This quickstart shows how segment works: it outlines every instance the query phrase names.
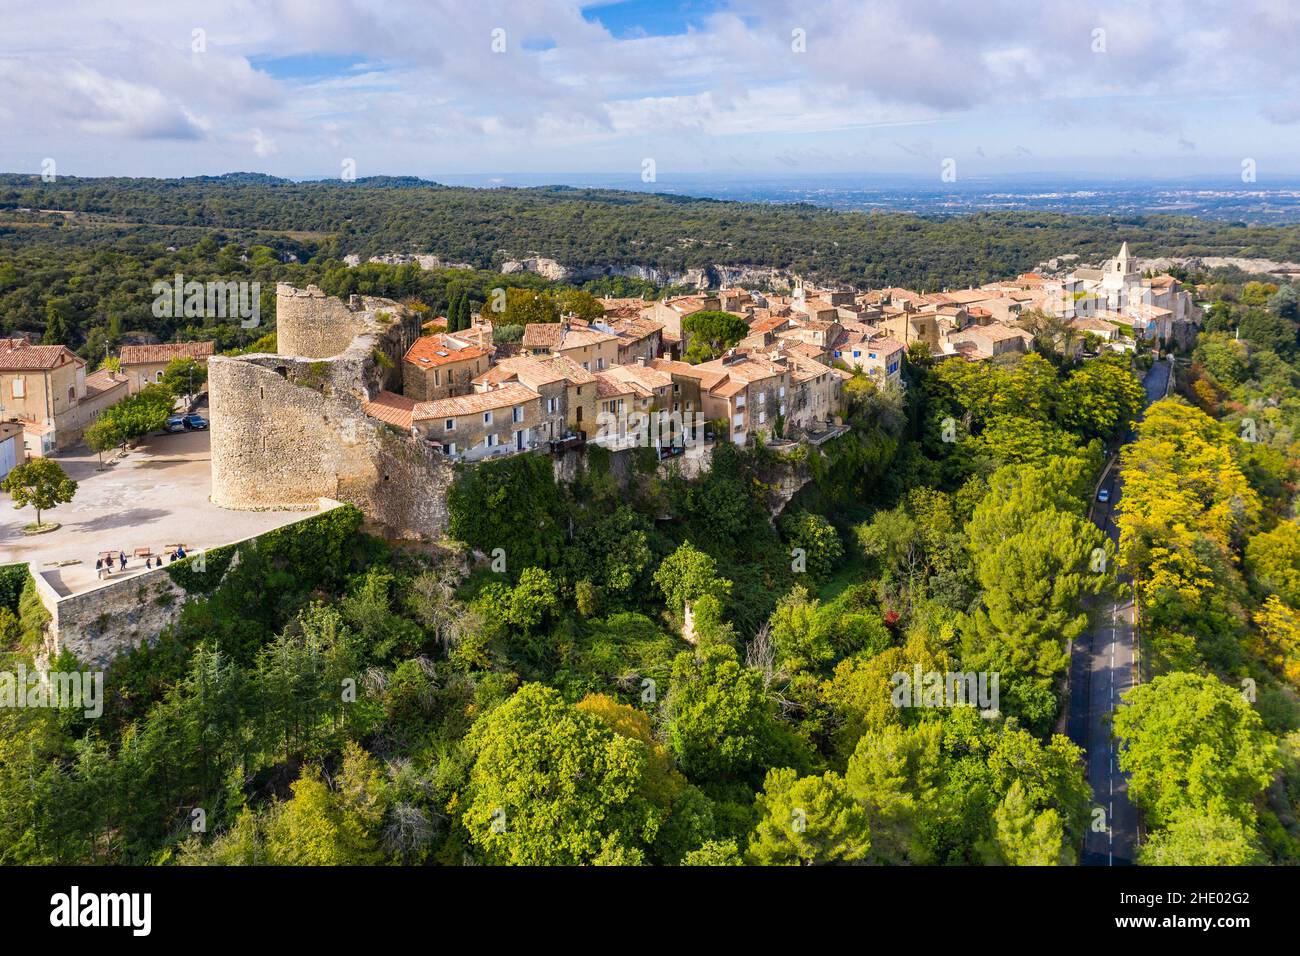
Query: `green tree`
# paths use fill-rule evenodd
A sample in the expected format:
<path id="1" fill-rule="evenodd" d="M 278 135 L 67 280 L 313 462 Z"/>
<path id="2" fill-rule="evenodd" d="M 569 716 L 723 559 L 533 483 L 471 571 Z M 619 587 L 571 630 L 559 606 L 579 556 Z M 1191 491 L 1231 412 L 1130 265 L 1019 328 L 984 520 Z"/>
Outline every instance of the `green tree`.
<path id="1" fill-rule="evenodd" d="M 765 768 L 775 765 L 804 766 L 808 762 L 805 748 L 777 723 L 773 706 L 766 693 L 761 672 L 742 666 L 733 648 L 719 644 L 678 655 L 673 665 L 671 689 L 666 703 L 668 750 L 688 778 L 699 783 L 730 783 L 741 779 L 757 786 Z"/>
<path id="2" fill-rule="evenodd" d="M 1103 356 L 1085 363 L 1070 374 L 1061 387 L 1061 410 L 1065 424 L 1087 438 L 1115 439 L 1135 419 L 1143 404 L 1144 390 L 1123 357 Z"/>
<path id="3" fill-rule="evenodd" d="M 207 364 L 190 357 L 179 357 L 171 360 L 164 370 L 162 384 L 174 398 L 188 397 L 200 393 L 207 379 Z"/>
<path id="4" fill-rule="evenodd" d="M 1185 811 L 1231 817 L 1251 825 L 1255 818 L 1255 801 L 1269 784 L 1278 765 L 1277 747 L 1258 714 L 1240 693 L 1214 677 L 1181 672 L 1163 675 L 1128 692 L 1114 717 L 1114 732 L 1120 742 L 1119 767 L 1131 774 L 1130 791 L 1134 800 L 1143 811 L 1153 831 L 1169 826 Z"/>
<path id="5" fill-rule="evenodd" d="M 688 316 L 682 320 L 682 327 L 688 338 L 688 346 L 684 358 L 688 363 L 697 364 L 717 358 L 749 334 L 749 327 L 740 316 L 725 311 L 703 310 Z"/>
<path id="6" fill-rule="evenodd" d="M 664 595 L 666 605 L 673 614 L 680 613 L 686 604 L 706 595 L 711 595 L 724 602 L 731 594 L 731 582 L 717 575 L 717 563 L 711 556 L 693 547 L 688 540 L 679 546 L 675 551 L 663 560 L 653 576 L 654 581 Z"/>
<path id="7" fill-rule="evenodd" d="M 15 509 L 31 505 L 36 510 L 36 527 L 41 527 L 41 512 L 55 508 L 58 504 L 71 502 L 79 485 L 70 479 L 56 461 L 48 458 L 34 458 L 12 469 L 0 484 L 0 488 L 11 494 Z"/>
<path id="8" fill-rule="evenodd" d="M 823 865 L 855 862 L 865 858 L 871 846 L 870 828 L 866 811 L 850 796 L 842 778 L 833 772 L 801 778 L 793 769 L 774 769 L 768 772 L 763 789 L 756 799 L 759 821 L 749 844 L 749 860 L 761 865 Z"/>
<path id="9" fill-rule="evenodd" d="M 1036 866 L 1073 865 L 1074 855 L 1065 843 L 1063 820 L 1057 810 L 1050 807 L 1036 810 L 1022 782 L 1016 779 L 1012 784 L 994 812 L 991 837 L 985 845 L 986 861 L 995 865 Z"/>
<path id="10" fill-rule="evenodd" d="M 682 859 L 680 865 L 687 866 L 742 866 L 744 861 L 735 841 L 731 840 L 707 841 L 698 848 L 687 853 Z"/>
<path id="11" fill-rule="evenodd" d="M 837 530 L 822 516 L 805 511 L 800 511 L 795 514 L 784 516 L 781 522 L 781 531 L 789 546 L 802 552 L 803 567 L 814 581 L 822 581 L 828 578 L 845 553 Z"/>
<path id="12" fill-rule="evenodd" d="M 1267 862 L 1250 828 L 1236 817 L 1193 810 L 1179 812 L 1164 828 L 1154 831 L 1139 849 L 1138 863 L 1148 866 L 1236 866 L 1259 865 Z"/>
<path id="13" fill-rule="evenodd" d="M 472 844 L 481 851 L 487 861 L 498 864 L 547 865 L 584 865 L 611 851 L 609 841 L 627 850 L 640 849 L 659 816 L 641 794 L 649 749 L 644 742 L 614 732 L 600 716 L 567 705 L 556 691 L 538 684 L 524 684 L 510 699 L 475 723 L 465 741 L 472 759 L 463 822 Z"/>

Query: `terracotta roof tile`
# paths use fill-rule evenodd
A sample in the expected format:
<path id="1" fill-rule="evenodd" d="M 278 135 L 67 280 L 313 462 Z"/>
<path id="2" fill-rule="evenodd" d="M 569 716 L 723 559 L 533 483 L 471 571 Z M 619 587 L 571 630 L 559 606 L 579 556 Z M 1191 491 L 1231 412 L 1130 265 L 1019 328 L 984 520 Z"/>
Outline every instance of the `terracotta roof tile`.
<path id="1" fill-rule="evenodd" d="M 412 412 L 417 403 L 411 398 L 388 391 L 380 391 L 374 400 L 363 403 L 363 410 L 370 416 L 403 428 L 411 428 L 413 420 Z"/>
<path id="2" fill-rule="evenodd" d="M 477 392 L 466 395 L 419 403 L 414 408 L 412 414 L 414 420 L 452 418 L 539 400 L 537 393 L 521 385 L 512 383 L 484 392 Z"/>
<path id="3" fill-rule="evenodd" d="M 110 369 L 101 369 L 86 377 L 85 382 L 87 400 L 116 388 L 126 385 L 129 381 L 128 376 L 119 372 L 115 372 Z"/>
<path id="4" fill-rule="evenodd" d="M 490 355 L 488 349 L 447 334 L 437 334 L 420 337 L 412 344 L 405 356 L 405 361 L 422 368 L 430 368 L 462 361 L 469 361 Z"/>
<path id="5" fill-rule="evenodd" d="M 176 358 L 205 358 L 214 354 L 214 341 L 143 345 L 131 345 L 123 346 L 120 351 L 120 361 L 123 366 L 141 364 L 167 363 Z"/>
<path id="6" fill-rule="evenodd" d="M 64 345 L 38 345 L 13 348 L 0 352 L 0 371 L 46 371 L 65 364 L 69 361 L 84 362 Z"/>

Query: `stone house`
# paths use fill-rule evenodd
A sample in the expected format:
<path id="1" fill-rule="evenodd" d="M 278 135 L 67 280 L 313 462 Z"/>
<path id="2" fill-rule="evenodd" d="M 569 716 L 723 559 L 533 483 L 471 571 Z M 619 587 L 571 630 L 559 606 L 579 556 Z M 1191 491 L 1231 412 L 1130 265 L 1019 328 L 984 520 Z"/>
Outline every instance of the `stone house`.
<path id="1" fill-rule="evenodd" d="M 565 320 L 558 323 L 531 323 L 526 326 L 521 345 L 524 352 L 537 356 L 552 355 L 570 359 L 583 369 L 594 373 L 618 364 L 619 346 L 619 337 L 611 332 Z"/>
<path id="2" fill-rule="evenodd" d="M 650 367 L 668 375 L 671 381 L 671 404 L 667 407 L 670 412 L 682 415 L 684 419 L 704 414 L 701 392 L 703 378 L 697 371 L 697 367 L 686 363 L 669 359 L 658 359 L 650 363 Z M 717 376 L 707 376 L 713 378 Z"/>
<path id="3" fill-rule="evenodd" d="M 423 439 L 440 444 L 449 457 L 473 460 L 528 450 L 534 447 L 538 440 L 537 430 L 541 419 L 539 394 L 522 385 L 511 383 L 483 391 L 416 404 L 411 412 L 413 428 Z"/>
<path id="4" fill-rule="evenodd" d="M 616 319 L 603 326 L 618 338 L 616 361 L 617 365 L 626 365 L 634 363 L 638 358 L 651 362 L 660 355 L 662 347 L 663 324 L 638 317 Z"/>
<path id="5" fill-rule="evenodd" d="M 954 348 L 964 345 L 970 348 L 960 350 L 969 357 L 980 359 L 991 358 L 1014 352 L 1026 352 L 1032 347 L 1033 336 L 1026 331 L 997 323 L 987 325 L 971 325 L 949 336 L 948 341 Z"/>
<path id="6" fill-rule="evenodd" d="M 160 383 L 167 365 L 173 360 L 179 358 L 193 358 L 203 364 L 214 354 L 214 341 L 143 345 L 126 345 L 121 348 L 119 357 L 121 372 L 127 376 L 130 395 L 136 394 L 148 385 Z"/>
<path id="7" fill-rule="evenodd" d="M 40 457 L 76 444 L 86 429 L 104 409 L 127 397 L 127 377 L 105 369 L 87 376 L 85 361 L 63 345 L 22 345 L 0 350 L 0 421 L 23 421 L 24 446 L 27 457 Z"/>
<path id="8" fill-rule="evenodd" d="M 430 401 L 469 393 L 475 378 L 487 371 L 490 358 L 489 349 L 454 334 L 443 333 L 423 336 L 413 343 L 404 356 L 403 373 L 403 393 L 417 401 Z"/>
<path id="9" fill-rule="evenodd" d="M 838 359 L 851 369 L 860 369 L 875 377 L 892 379 L 896 381 L 901 379 L 901 370 L 905 349 L 902 343 L 893 338 L 882 330 L 869 328 L 843 331 L 834 344 L 830 354 L 832 359 Z"/>
<path id="10" fill-rule="evenodd" d="M 24 442 L 24 424 L 20 421 L 0 421 L 0 480 L 7 476 L 11 470 L 25 463 L 27 459 Z"/>
<path id="11" fill-rule="evenodd" d="M 811 432 L 822 430 L 826 423 L 832 422 L 840 407 L 843 380 L 828 366 L 802 353 L 794 348 L 787 348 L 781 353 L 787 358 L 790 371 L 790 400 L 787 404 L 786 423 L 788 437 L 790 428 Z"/>
<path id="12" fill-rule="evenodd" d="M 790 371 L 788 359 L 778 353 L 775 358 L 756 353 L 746 353 L 733 349 L 721 358 L 695 366 L 699 371 L 720 377 L 710 384 L 701 383 L 701 396 L 705 414 L 711 419 L 725 419 L 731 440 L 737 444 L 745 444 L 753 434 L 771 431 L 777 417 L 787 415 L 790 385 Z"/>
<path id="13" fill-rule="evenodd" d="M 536 436 L 538 440 L 560 439 L 583 429 L 594 421 L 596 396 L 596 376 L 584 370 L 569 359 L 553 356 L 539 357 L 528 355 L 506 358 L 475 379 L 473 385 L 475 392 L 484 392 L 509 384 L 519 384 L 536 393 L 539 399 L 539 417 Z"/>
<path id="14" fill-rule="evenodd" d="M 689 295 L 656 301 L 642 312 L 642 317 L 659 323 L 662 327 L 663 351 L 671 358 L 680 358 L 689 346 L 688 335 L 684 333 L 682 326 L 683 319 L 699 311 L 721 310 L 721 301 L 717 296 L 705 295 Z"/>

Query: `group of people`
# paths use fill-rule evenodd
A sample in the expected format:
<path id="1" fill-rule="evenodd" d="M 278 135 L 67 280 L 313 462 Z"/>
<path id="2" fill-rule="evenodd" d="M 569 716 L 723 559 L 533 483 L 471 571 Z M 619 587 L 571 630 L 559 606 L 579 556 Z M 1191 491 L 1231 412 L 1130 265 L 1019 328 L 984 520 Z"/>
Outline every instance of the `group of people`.
<path id="1" fill-rule="evenodd" d="M 115 559 L 112 554 L 108 552 L 107 557 L 102 556 L 98 557 L 95 564 L 97 575 L 100 579 L 113 572 Z M 169 563 L 184 558 L 188 555 L 183 545 L 178 545 L 167 555 Z M 163 558 L 160 554 L 156 558 L 151 555 L 146 555 L 145 569 L 163 567 Z M 119 551 L 116 559 L 120 571 L 126 571 L 128 560 L 124 552 Z"/>

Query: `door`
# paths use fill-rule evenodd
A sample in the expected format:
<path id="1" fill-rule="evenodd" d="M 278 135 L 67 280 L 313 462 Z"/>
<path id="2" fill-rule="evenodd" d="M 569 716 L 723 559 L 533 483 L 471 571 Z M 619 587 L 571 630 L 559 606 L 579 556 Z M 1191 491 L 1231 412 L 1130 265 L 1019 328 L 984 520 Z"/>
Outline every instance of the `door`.
<path id="1" fill-rule="evenodd" d="M 12 436 L 8 439 L 0 442 L 0 479 L 3 479 L 16 466 L 17 462 L 16 450 L 17 446 L 17 438 Z"/>

